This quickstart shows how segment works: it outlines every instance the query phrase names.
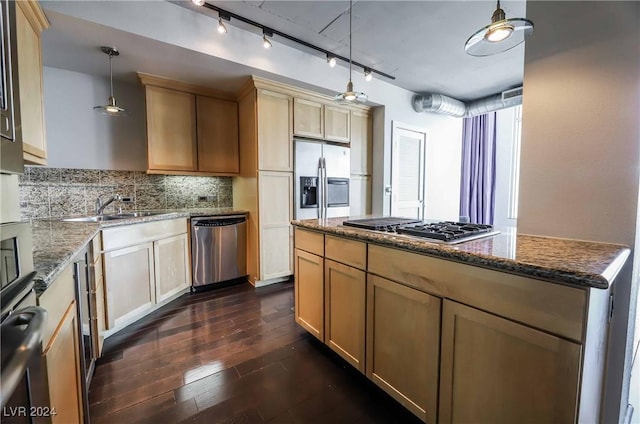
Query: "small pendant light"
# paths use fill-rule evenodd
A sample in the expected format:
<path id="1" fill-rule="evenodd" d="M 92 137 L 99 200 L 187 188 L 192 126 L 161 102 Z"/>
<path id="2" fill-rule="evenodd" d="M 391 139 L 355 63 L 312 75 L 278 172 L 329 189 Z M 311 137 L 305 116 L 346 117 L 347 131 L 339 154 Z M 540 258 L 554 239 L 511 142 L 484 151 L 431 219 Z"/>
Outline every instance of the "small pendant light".
<path id="1" fill-rule="evenodd" d="M 122 108 L 116 105 L 116 100 L 114 96 L 113 89 L 113 81 L 112 62 L 112 58 L 119 55 L 119 51 L 114 47 L 106 47 L 101 47 L 101 51 L 109 56 L 110 78 L 110 96 L 107 105 L 101 106 L 95 106 L 93 109 L 101 113 L 112 116 L 125 116 L 126 114 L 125 109 Z"/>
<path id="2" fill-rule="evenodd" d="M 503 52 L 509 50 L 525 41 L 533 32 L 533 22 L 524 18 L 506 18 L 504 10 L 500 6 L 500 1 L 498 0 L 497 7 L 492 16 L 490 24 L 475 32 L 465 43 L 465 50 L 469 55 L 476 56 L 487 56 Z"/>
<path id="3" fill-rule="evenodd" d="M 351 80 L 352 74 L 352 0 L 350 0 L 349 15 L 349 50 L 350 48 L 349 57 L 349 81 L 345 92 L 337 94 L 334 98 L 334 101 L 343 102 L 351 102 L 355 101 L 362 102 L 367 102 L 368 97 L 365 93 L 361 92 L 355 92 L 353 88 L 353 84 Z"/>

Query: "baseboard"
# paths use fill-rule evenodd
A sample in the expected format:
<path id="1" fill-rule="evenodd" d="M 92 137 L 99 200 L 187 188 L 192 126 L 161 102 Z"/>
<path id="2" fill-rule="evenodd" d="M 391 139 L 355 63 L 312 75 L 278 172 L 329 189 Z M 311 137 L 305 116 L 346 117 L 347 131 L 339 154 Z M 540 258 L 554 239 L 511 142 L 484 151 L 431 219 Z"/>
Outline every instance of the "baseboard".
<path id="1" fill-rule="evenodd" d="M 289 281 L 292 277 L 291 275 L 287 276 L 280 277 L 264 280 L 257 280 L 254 282 L 252 282 L 255 288 L 258 288 L 281 282 Z"/>

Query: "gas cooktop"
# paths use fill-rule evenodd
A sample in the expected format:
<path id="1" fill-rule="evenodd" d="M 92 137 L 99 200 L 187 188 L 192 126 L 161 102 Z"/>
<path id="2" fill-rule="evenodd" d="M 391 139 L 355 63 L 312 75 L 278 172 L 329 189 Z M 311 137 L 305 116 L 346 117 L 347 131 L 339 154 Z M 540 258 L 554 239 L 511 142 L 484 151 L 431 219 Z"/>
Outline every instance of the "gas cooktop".
<path id="1" fill-rule="evenodd" d="M 423 238 L 436 243 L 454 244 L 499 234 L 499 231 L 495 231 L 491 225 L 483 224 L 462 223 L 458 222 L 448 221 L 433 223 L 426 223 L 419 220 L 413 219 L 389 217 L 375 218 L 343 221 L 343 225 L 366 229 L 400 234 Z"/>

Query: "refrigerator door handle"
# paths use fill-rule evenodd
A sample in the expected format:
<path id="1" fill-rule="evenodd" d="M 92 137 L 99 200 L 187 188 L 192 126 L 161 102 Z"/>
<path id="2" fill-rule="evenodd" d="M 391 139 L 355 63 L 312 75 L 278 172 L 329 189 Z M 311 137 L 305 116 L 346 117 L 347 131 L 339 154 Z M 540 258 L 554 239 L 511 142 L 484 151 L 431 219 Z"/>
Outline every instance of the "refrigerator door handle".
<path id="1" fill-rule="evenodd" d="M 323 179 L 323 167 L 322 163 L 323 157 L 319 157 L 317 173 L 318 181 L 317 187 L 318 193 L 317 210 L 318 218 L 323 218 L 323 212 L 324 194 L 323 189 L 324 191 L 324 184 L 322 183 Z"/>
<path id="2" fill-rule="evenodd" d="M 322 181 L 323 187 L 322 192 L 323 190 L 323 204 L 322 202 L 323 210 L 323 218 L 327 219 L 328 213 L 328 190 L 327 177 L 326 162 L 326 158 L 323 157 L 322 160 L 323 176 Z"/>

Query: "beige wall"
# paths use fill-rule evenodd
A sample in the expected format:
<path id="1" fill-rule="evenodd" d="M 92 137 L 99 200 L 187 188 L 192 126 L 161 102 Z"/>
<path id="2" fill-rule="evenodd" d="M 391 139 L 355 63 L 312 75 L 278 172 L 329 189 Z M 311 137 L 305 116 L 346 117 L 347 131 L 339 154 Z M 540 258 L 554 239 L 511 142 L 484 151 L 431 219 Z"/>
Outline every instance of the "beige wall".
<path id="1" fill-rule="evenodd" d="M 633 246 L 635 242 L 639 183 L 638 167 L 640 163 L 640 60 L 640 3 L 636 2 L 528 2 L 527 15 L 535 24 L 535 34 L 526 44 L 523 107 L 523 120 L 518 231 L 524 233 L 619 243 Z M 621 381 L 624 360 L 631 279 L 631 259 L 625 271 L 615 284 L 616 305 L 609 354 L 609 371 L 607 385 L 607 408 L 604 422 L 617 422 L 617 410 L 621 397 L 626 397 Z"/>

